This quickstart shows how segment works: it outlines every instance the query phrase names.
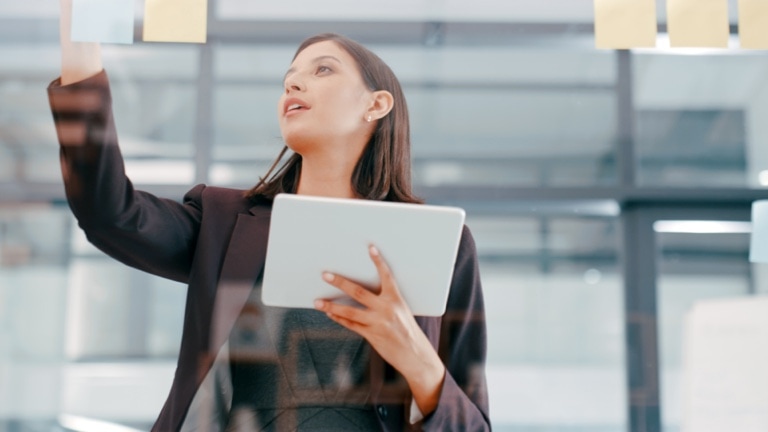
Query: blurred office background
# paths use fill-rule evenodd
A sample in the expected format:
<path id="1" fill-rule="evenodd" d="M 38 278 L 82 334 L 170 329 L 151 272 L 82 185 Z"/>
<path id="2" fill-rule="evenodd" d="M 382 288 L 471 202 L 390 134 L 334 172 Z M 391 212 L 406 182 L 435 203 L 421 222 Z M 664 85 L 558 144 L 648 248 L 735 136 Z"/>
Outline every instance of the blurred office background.
<path id="1" fill-rule="evenodd" d="M 141 43 L 104 48 L 105 66 L 111 78 L 117 123 L 129 173 L 140 187 L 177 200 L 196 182 L 236 187 L 252 186 L 281 148 L 275 110 L 283 75 L 300 40 L 315 33 L 335 30 L 363 42 L 390 64 L 403 83 L 411 113 L 415 178 L 418 191 L 429 203 L 464 206 L 477 241 L 486 298 L 489 345 L 487 367 L 494 429 L 513 432 L 675 432 L 680 430 L 683 319 L 694 301 L 706 298 L 751 296 L 768 291 L 767 270 L 748 262 L 750 202 L 768 196 L 768 54 L 760 51 L 664 49 L 664 2 L 659 1 L 660 47 L 642 50 L 595 50 L 592 0 L 391 0 L 386 2 L 210 0 L 207 45 Z M 58 1 L 0 2 L 0 432 L 148 430 L 169 390 L 181 332 L 185 287 L 128 269 L 88 245 L 65 204 L 58 162 L 58 148 L 44 88 L 58 75 Z M 730 1 L 732 39 L 737 40 L 736 1 Z M 138 2 L 136 35 L 140 35 L 142 3 Z"/>

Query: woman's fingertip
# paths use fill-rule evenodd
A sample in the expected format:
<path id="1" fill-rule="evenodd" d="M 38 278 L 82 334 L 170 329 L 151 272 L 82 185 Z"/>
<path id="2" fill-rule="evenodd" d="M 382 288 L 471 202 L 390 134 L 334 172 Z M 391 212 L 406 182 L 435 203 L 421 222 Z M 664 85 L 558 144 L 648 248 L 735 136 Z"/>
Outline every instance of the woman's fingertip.
<path id="1" fill-rule="evenodd" d="M 325 281 L 329 282 L 333 282 L 334 278 L 334 274 L 328 272 L 324 272 L 322 273 L 322 277 Z"/>
<path id="2" fill-rule="evenodd" d="M 370 250 L 371 255 L 375 256 L 379 256 L 379 250 L 374 245 L 370 245 L 369 248 L 369 252 Z"/>

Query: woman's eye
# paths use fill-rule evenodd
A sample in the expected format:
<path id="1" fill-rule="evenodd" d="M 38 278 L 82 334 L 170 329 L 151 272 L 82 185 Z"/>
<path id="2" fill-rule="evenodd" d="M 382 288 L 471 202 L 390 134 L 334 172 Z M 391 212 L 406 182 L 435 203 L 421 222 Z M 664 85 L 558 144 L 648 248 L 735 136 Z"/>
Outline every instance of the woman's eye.
<path id="1" fill-rule="evenodd" d="M 326 66 L 318 66 L 317 71 L 319 73 L 323 73 L 331 71 L 331 68 L 330 68 Z"/>

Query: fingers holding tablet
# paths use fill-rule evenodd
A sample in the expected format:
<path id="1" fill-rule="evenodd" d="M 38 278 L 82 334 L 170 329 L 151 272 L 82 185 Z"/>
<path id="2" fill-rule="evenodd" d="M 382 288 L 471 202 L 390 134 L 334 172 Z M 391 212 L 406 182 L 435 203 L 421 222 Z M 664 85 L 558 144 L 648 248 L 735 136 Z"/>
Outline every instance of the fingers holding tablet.
<path id="1" fill-rule="evenodd" d="M 396 301 L 403 301 L 398 288 L 396 279 L 387 263 L 375 245 L 369 245 L 369 255 L 375 266 L 381 283 L 379 287 L 366 287 L 342 276 L 334 274 L 330 272 L 323 272 L 322 277 L 326 282 L 338 288 L 354 300 L 366 307 L 370 308 L 376 299 L 388 299 Z M 323 301 L 328 301 L 333 299 L 324 299 Z M 316 306 L 321 303 L 316 303 Z"/>

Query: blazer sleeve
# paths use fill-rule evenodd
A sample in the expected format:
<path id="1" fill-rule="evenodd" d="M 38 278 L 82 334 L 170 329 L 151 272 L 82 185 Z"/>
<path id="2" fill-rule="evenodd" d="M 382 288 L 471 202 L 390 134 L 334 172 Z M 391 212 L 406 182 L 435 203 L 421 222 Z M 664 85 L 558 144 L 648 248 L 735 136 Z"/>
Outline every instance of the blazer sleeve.
<path id="1" fill-rule="evenodd" d="M 437 431 L 455 430 L 468 431 L 485 431 L 490 429 L 488 398 L 485 370 L 487 339 L 483 298 L 478 266 L 478 261 L 474 240 L 469 230 L 465 225 L 461 240 L 445 315 L 442 318 L 438 353 L 446 365 L 446 374 L 436 410 L 425 417 L 421 426 L 422 430 Z"/>
<path id="2" fill-rule="evenodd" d="M 181 203 L 136 190 L 125 174 L 124 163 L 119 147 L 112 109 L 111 96 L 107 74 L 103 71 L 91 78 L 62 87 L 58 78 L 48 88 L 49 100 L 60 145 L 60 159 L 67 200 L 72 211 L 90 242 L 109 255 L 133 267 L 181 282 L 187 282 L 201 217 L 201 202 L 204 186 L 199 185 L 188 192 Z"/>

